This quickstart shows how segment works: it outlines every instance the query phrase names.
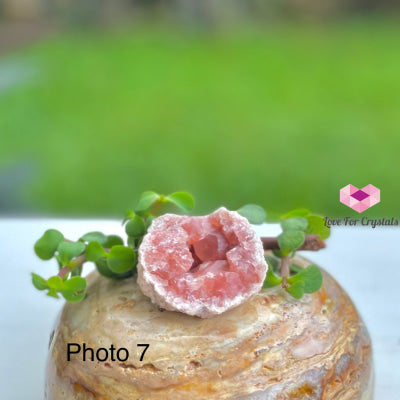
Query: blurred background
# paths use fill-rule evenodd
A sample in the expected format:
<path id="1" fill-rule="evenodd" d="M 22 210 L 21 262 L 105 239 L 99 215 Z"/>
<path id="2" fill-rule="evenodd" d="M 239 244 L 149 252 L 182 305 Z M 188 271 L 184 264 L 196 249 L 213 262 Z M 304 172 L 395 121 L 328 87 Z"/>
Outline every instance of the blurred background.
<path id="1" fill-rule="evenodd" d="M 350 183 L 361 188 L 370 183 L 381 189 L 381 202 L 362 215 L 397 217 L 400 188 L 399 152 L 400 148 L 400 4 L 394 0 L 230 0 L 0 0 L 0 215 L 122 216 L 126 209 L 134 206 L 140 193 L 149 189 L 164 193 L 182 190 L 190 191 L 197 200 L 196 213 L 208 212 L 223 204 L 235 210 L 245 203 L 259 203 L 273 215 L 297 207 L 306 207 L 327 216 L 354 215 L 353 211 L 339 203 L 339 189 Z"/>

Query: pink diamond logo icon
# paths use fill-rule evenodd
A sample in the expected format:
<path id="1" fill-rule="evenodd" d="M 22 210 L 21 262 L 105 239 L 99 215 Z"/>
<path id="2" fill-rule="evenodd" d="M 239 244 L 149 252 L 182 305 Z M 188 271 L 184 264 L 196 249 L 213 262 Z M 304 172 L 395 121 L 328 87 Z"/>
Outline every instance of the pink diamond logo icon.
<path id="1" fill-rule="evenodd" d="M 370 184 L 361 189 L 360 189 L 350 184 L 340 189 L 340 202 L 360 213 L 380 202 L 380 189 Z"/>

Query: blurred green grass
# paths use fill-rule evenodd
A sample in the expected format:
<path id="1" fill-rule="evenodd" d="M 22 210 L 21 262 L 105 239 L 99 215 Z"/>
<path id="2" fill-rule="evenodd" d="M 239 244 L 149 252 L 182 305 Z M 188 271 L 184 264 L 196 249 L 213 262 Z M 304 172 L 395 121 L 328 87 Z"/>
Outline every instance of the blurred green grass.
<path id="1" fill-rule="evenodd" d="M 35 79 L 0 93 L 0 166 L 28 160 L 39 168 L 37 177 L 24 192 L 25 200 L 39 213 L 71 215 L 120 215 L 135 202 L 141 192 L 150 188 L 163 193 L 188 189 L 197 199 L 197 213 L 209 211 L 222 204 L 234 209 L 248 202 L 261 204 L 273 213 L 304 206 L 328 216 L 356 214 L 338 201 L 340 188 L 350 183 L 362 187 L 370 183 L 380 188 L 382 201 L 364 214 L 374 216 L 396 216 L 400 194 L 398 156 L 400 145 L 400 55 L 398 44 L 400 25 L 395 21 L 368 19 L 321 25 L 275 25 L 268 28 L 241 28 L 219 32 L 200 32 L 152 26 L 116 30 L 65 33 L 12 55 L 3 56 L 0 62 L 13 57 L 33 64 L 37 70 Z"/>

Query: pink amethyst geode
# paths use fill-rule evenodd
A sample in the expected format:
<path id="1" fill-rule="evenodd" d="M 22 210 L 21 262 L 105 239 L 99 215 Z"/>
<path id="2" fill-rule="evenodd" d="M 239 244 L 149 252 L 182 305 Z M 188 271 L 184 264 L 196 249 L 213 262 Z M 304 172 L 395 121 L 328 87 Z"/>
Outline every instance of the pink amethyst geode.
<path id="1" fill-rule="evenodd" d="M 210 215 L 192 217 L 167 214 L 157 218 L 153 221 L 139 248 L 138 283 L 141 289 L 155 304 L 167 310 L 180 312 L 205 318 L 211 317 L 241 304 L 256 294 L 261 290 L 267 269 L 262 242 L 246 219 L 235 212 L 221 207 Z"/>

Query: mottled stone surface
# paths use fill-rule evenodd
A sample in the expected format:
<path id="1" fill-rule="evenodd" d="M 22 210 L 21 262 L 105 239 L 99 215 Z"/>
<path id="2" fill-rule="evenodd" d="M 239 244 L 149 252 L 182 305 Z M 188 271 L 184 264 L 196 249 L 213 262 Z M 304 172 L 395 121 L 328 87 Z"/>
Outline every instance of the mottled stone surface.
<path id="1" fill-rule="evenodd" d="M 324 272 L 324 287 L 317 293 L 305 296 L 300 300 L 294 300 L 279 288 L 265 290 L 238 307 L 213 318 L 202 319 L 175 312 L 161 311 L 142 294 L 133 278 L 121 281 L 108 280 L 93 272 L 89 278 L 88 296 L 81 304 L 68 304 L 64 307 L 51 338 L 47 369 L 46 400 L 68 399 L 72 400 L 181 399 L 254 399 L 277 400 L 294 399 L 351 400 L 371 400 L 373 382 L 371 345 L 368 333 L 351 300 L 332 277 Z M 125 362 L 84 362 L 78 356 L 67 362 L 67 343 L 83 343 L 94 348 L 114 346 L 128 348 L 131 357 Z M 138 343 L 150 344 L 143 361 L 139 361 Z"/>

